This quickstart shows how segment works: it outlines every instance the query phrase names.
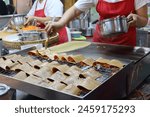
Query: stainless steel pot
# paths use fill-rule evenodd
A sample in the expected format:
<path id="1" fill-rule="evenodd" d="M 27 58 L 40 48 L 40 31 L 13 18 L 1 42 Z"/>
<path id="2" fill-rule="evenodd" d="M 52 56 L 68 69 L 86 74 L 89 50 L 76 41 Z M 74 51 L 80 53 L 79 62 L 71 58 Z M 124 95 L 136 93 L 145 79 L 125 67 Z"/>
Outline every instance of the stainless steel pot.
<path id="1" fill-rule="evenodd" d="M 126 33 L 128 32 L 128 22 L 132 20 L 133 19 L 128 19 L 124 16 L 116 16 L 118 17 L 107 19 L 105 19 L 99 22 L 100 30 L 101 35 L 104 37 L 110 37 L 115 36 L 119 34 Z"/>

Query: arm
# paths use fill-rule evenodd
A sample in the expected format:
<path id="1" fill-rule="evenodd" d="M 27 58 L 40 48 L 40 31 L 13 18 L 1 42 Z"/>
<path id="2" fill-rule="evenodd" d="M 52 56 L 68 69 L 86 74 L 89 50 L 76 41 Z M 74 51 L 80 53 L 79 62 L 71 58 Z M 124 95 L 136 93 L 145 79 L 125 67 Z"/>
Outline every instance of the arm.
<path id="1" fill-rule="evenodd" d="M 36 16 L 33 18 L 42 23 L 43 23 L 47 21 L 50 21 L 51 18 L 49 17 L 36 17 Z"/>
<path id="2" fill-rule="evenodd" d="M 135 26 L 141 28 L 139 27 L 143 27 L 147 24 L 148 20 L 147 9 L 147 5 L 144 5 L 144 6 L 140 8 L 137 10 L 136 10 L 135 14 L 132 13 L 128 15 L 128 18 L 132 18 L 134 19 L 130 22 L 129 23 L 130 26 Z"/>
<path id="3" fill-rule="evenodd" d="M 71 7 L 71 8 L 67 10 L 60 20 L 57 22 L 48 22 L 50 23 L 46 26 L 45 30 L 46 29 L 48 33 L 52 31 L 50 30 L 56 30 L 56 31 L 63 27 L 73 19 L 82 13 L 82 11 L 81 11 L 74 6 Z"/>
<path id="4" fill-rule="evenodd" d="M 42 17 L 30 16 L 25 17 L 27 18 L 27 20 L 25 24 L 29 24 L 28 23 L 33 21 L 34 20 L 38 21 L 39 22 L 44 23 L 45 21 L 49 21 L 50 19 L 50 17 Z"/>
<path id="5" fill-rule="evenodd" d="M 52 20 L 54 18 L 52 17 L 38 17 L 34 16 L 25 17 L 27 18 L 27 20 L 25 24 L 26 25 L 31 22 L 35 20 L 44 24 L 44 23 Z M 57 17 L 56 16 L 55 21 L 57 21 L 61 18 L 59 17 Z"/>
<path id="6" fill-rule="evenodd" d="M 63 16 L 59 21 L 58 23 L 63 27 L 64 26 L 67 24 L 76 17 L 78 16 L 83 12 L 81 11 L 74 6 L 73 6 L 68 10 L 67 10 Z"/>

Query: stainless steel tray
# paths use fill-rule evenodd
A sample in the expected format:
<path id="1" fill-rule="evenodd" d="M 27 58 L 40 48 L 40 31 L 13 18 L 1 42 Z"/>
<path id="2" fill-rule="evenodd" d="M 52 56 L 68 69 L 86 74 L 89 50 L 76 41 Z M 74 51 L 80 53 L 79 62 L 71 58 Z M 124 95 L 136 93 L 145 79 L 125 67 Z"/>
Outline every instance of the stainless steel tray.
<path id="1" fill-rule="evenodd" d="M 6 84 L 11 87 L 25 92 L 32 95 L 39 97 L 43 99 L 61 99 L 65 100 L 74 99 L 93 99 L 91 100 L 100 99 L 120 99 L 128 95 L 128 79 L 130 75 L 130 71 L 136 62 L 148 55 L 150 51 L 149 50 L 145 48 L 145 52 L 144 53 L 135 51 L 138 50 L 138 47 L 136 48 L 121 46 L 112 45 L 98 44 L 94 44 L 94 43 L 89 46 L 78 50 L 69 52 L 69 53 L 74 54 L 80 53 L 88 57 L 96 58 L 101 57 L 113 59 L 118 59 L 122 61 L 125 65 L 126 66 L 108 79 L 103 82 L 103 84 L 98 87 L 94 90 L 83 96 L 77 96 L 71 95 L 54 90 L 38 86 L 21 81 L 16 80 L 8 76 L 0 74 L 0 80 L 1 82 Z M 19 52 L 19 54 L 23 54 L 24 55 L 28 50 L 24 51 Z"/>
<path id="2" fill-rule="evenodd" d="M 125 46 L 115 45 L 103 44 L 93 43 L 93 44 L 87 47 L 88 48 L 82 48 L 84 49 L 74 51 L 74 53 L 83 53 L 88 56 L 97 58 L 98 57 L 100 56 L 106 58 L 116 58 L 125 62 L 127 60 L 129 60 L 133 62 L 128 71 L 129 71 L 127 77 L 127 95 L 131 93 L 132 91 L 136 89 L 137 86 L 143 82 L 146 78 L 150 76 L 150 48 L 144 47 L 135 47 Z"/>

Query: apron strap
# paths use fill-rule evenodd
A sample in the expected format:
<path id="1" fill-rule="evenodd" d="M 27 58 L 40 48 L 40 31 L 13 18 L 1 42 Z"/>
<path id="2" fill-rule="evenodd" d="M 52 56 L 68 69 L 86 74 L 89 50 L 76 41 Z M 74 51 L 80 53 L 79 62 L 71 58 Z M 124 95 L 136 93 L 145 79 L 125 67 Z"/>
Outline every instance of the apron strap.
<path id="1" fill-rule="evenodd" d="M 37 0 L 35 10 L 36 12 L 38 1 L 38 0 Z"/>
<path id="2" fill-rule="evenodd" d="M 46 1 L 43 9 L 45 9 L 47 1 L 47 0 Z"/>
<path id="3" fill-rule="evenodd" d="M 38 2 L 38 0 L 36 4 L 35 10 L 36 12 Z M 44 8 L 42 9 L 45 9 L 47 1 L 47 0 L 46 1 L 44 5 Z"/>

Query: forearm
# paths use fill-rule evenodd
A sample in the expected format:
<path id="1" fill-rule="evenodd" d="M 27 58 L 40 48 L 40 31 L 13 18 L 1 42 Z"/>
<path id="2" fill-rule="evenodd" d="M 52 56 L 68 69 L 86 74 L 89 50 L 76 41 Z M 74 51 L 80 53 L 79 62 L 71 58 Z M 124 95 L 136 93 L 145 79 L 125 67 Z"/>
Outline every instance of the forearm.
<path id="1" fill-rule="evenodd" d="M 46 21 L 50 21 L 51 18 L 49 17 L 36 17 L 35 15 L 34 19 L 42 23 L 45 23 Z"/>
<path id="2" fill-rule="evenodd" d="M 138 16 L 137 20 L 136 27 L 140 28 L 141 27 L 145 27 L 143 26 L 147 25 L 148 21 L 148 18 L 140 16 Z"/>
<path id="3" fill-rule="evenodd" d="M 140 28 L 141 27 L 143 27 L 147 24 L 148 20 L 147 9 L 147 5 L 144 6 L 139 9 L 134 12 L 136 13 L 133 13 L 129 14 L 127 18 L 130 19 L 132 18 L 133 20 L 132 19 L 129 23 L 128 21 L 129 26 L 131 26 L 132 28 L 132 26 Z"/>
<path id="4" fill-rule="evenodd" d="M 142 27 L 146 25 L 148 21 L 147 9 L 147 5 L 144 6 L 138 10 L 136 11 L 137 17 L 136 27 Z"/>
<path id="5" fill-rule="evenodd" d="M 62 17 L 58 22 L 49 22 L 45 28 L 46 32 L 47 30 L 48 35 L 49 33 L 57 31 L 63 27 L 68 23 L 69 23 L 69 21 L 73 20 L 73 19 L 82 13 L 82 11 L 81 11 L 74 6 L 73 6 L 67 10 Z"/>
<path id="6" fill-rule="evenodd" d="M 71 7 L 71 8 L 67 10 L 59 21 L 58 23 L 63 27 L 64 26 L 67 24 L 76 17 L 80 15 L 80 14 L 83 12 L 79 10 L 74 6 Z"/>
<path id="7" fill-rule="evenodd" d="M 36 20 L 40 22 L 44 23 L 48 21 L 52 21 L 54 17 L 35 17 Z M 58 21 L 60 18 L 61 17 L 55 17 L 55 21 Z"/>

